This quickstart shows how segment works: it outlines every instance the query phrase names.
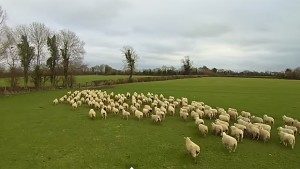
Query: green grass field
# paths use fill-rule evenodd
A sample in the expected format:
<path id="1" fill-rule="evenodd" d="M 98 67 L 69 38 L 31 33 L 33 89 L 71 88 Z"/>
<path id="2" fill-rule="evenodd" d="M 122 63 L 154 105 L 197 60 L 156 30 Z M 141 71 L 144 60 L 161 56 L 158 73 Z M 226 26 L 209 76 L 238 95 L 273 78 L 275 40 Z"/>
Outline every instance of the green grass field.
<path id="1" fill-rule="evenodd" d="M 89 108 L 85 105 L 74 111 L 69 104 L 52 105 L 52 100 L 65 94 L 66 90 L 51 91 L 9 96 L 0 96 L 0 168 L 123 168 L 128 168 L 132 166 L 136 168 L 225 168 L 265 168 L 280 169 L 284 168 L 295 169 L 300 168 L 300 145 L 299 136 L 297 136 L 295 149 L 288 148 L 279 144 L 276 128 L 283 124 L 281 118 L 283 114 L 300 119 L 300 81 L 288 80 L 282 80 L 242 78 L 199 78 L 197 79 L 189 79 L 141 83 L 126 84 L 107 89 L 116 93 L 135 92 L 150 92 L 178 97 L 187 97 L 191 100 L 202 101 L 209 105 L 226 108 L 231 107 L 241 110 L 246 110 L 257 116 L 267 114 L 275 118 L 275 125 L 272 129 L 271 140 L 267 143 L 246 139 L 238 145 L 235 153 L 228 153 L 221 143 L 221 138 L 210 134 L 206 137 L 200 136 L 194 123 L 191 119 L 185 122 L 178 117 L 169 117 L 160 125 L 153 124 L 149 119 L 137 120 L 132 117 L 127 121 L 118 116 L 111 115 L 105 120 L 98 118 L 94 120 L 89 119 L 87 115 Z M 197 164 L 186 154 L 183 136 L 190 136 L 194 142 L 201 146 L 201 151 Z M 210 120 L 205 120 L 206 125 L 210 126 Z"/>
<path id="2" fill-rule="evenodd" d="M 80 83 L 85 84 L 87 82 L 91 82 L 95 80 L 112 80 L 128 78 L 128 76 L 126 75 L 93 75 L 79 75 L 75 76 L 75 81 L 76 83 Z M 9 78 L 0 78 L 0 87 L 10 86 L 9 85 Z M 20 86 L 24 86 L 23 77 L 20 77 L 19 80 L 19 84 Z M 51 86 L 50 81 L 49 79 L 46 83 L 46 86 Z M 34 86 L 34 85 L 29 79 L 29 86 Z"/>

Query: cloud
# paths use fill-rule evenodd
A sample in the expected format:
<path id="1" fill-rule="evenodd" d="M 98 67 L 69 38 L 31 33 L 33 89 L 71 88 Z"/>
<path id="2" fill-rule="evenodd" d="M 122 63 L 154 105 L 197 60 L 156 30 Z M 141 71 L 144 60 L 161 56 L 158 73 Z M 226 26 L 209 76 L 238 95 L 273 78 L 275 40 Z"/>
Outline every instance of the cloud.
<path id="1" fill-rule="evenodd" d="M 288 67 L 296 67 L 300 60 L 300 52 L 299 48 L 300 40 L 300 20 L 296 20 L 300 15 L 300 4 L 295 0 L 287 2 L 279 0 L 213 0 L 209 1 L 199 0 L 153 0 L 149 1 L 131 0 L 87 0 L 83 1 L 69 0 L 2 0 L 1 4 L 8 14 L 8 25 L 28 24 L 34 21 L 42 22 L 55 30 L 67 28 L 77 33 L 86 44 L 86 51 L 85 62 L 91 65 L 106 63 L 118 68 L 123 68 L 122 56 L 120 49 L 125 45 L 129 45 L 135 48 L 140 57 L 139 68 L 152 68 L 164 65 L 180 67 L 180 60 L 186 55 L 190 56 L 196 66 L 205 66 L 237 70 L 282 70 Z"/>

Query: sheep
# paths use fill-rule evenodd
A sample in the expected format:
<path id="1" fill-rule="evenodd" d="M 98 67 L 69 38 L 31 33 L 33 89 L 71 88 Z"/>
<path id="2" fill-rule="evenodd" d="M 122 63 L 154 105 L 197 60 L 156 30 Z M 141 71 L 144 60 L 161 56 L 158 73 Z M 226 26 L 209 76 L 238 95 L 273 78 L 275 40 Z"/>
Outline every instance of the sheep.
<path id="1" fill-rule="evenodd" d="M 180 112 L 180 117 L 184 119 L 185 121 L 187 119 L 189 115 L 186 109 L 182 109 L 181 107 Z"/>
<path id="2" fill-rule="evenodd" d="M 298 132 L 299 134 L 300 132 L 300 122 L 298 120 L 294 120 L 293 126 L 297 128 Z"/>
<path id="3" fill-rule="evenodd" d="M 212 119 L 213 115 L 213 114 L 211 110 L 212 109 L 205 109 L 204 112 L 205 116 L 210 119 Z"/>
<path id="4" fill-rule="evenodd" d="M 155 113 L 155 114 L 160 116 L 161 120 L 165 119 L 165 113 L 159 109 L 157 109 Z"/>
<path id="5" fill-rule="evenodd" d="M 228 149 L 231 154 L 231 152 L 235 152 L 235 151 L 237 147 L 237 141 L 233 136 L 232 138 L 229 134 L 228 136 L 224 131 L 222 134 L 222 142 L 226 149 Z"/>
<path id="6" fill-rule="evenodd" d="M 195 120 L 195 124 L 197 125 L 202 124 L 204 124 L 204 120 L 199 118 L 198 116 Z"/>
<path id="7" fill-rule="evenodd" d="M 253 116 L 251 116 L 251 122 L 254 123 L 263 123 L 263 119 L 259 117 Z"/>
<path id="8" fill-rule="evenodd" d="M 254 123 L 255 126 L 261 127 L 266 130 L 270 132 L 271 132 L 271 126 L 267 124 L 259 123 Z"/>
<path id="9" fill-rule="evenodd" d="M 199 114 L 194 111 L 191 111 L 191 117 L 195 119 L 197 118 L 195 117 L 199 117 Z"/>
<path id="10" fill-rule="evenodd" d="M 291 129 L 280 127 L 278 127 L 277 130 L 283 132 L 294 135 L 294 131 Z"/>
<path id="11" fill-rule="evenodd" d="M 230 117 L 226 116 L 228 115 L 221 115 L 223 114 L 219 115 L 219 119 L 223 121 L 228 122 L 230 121 Z"/>
<path id="12" fill-rule="evenodd" d="M 298 130 L 295 126 L 291 126 L 285 125 L 284 127 L 288 129 L 290 129 L 294 131 L 294 135 L 296 135 L 298 131 Z"/>
<path id="13" fill-rule="evenodd" d="M 220 125 L 213 123 L 211 123 L 212 128 L 212 132 L 217 135 L 219 135 L 220 133 L 220 136 L 223 132 L 223 127 Z"/>
<path id="14" fill-rule="evenodd" d="M 241 119 L 238 119 L 237 122 L 239 124 L 246 126 L 251 123 L 245 121 Z"/>
<path id="15" fill-rule="evenodd" d="M 119 113 L 119 109 L 115 108 L 117 107 L 112 107 L 112 113 L 117 114 Z"/>
<path id="16" fill-rule="evenodd" d="M 279 131 L 278 134 L 280 139 L 280 143 L 283 143 L 286 147 L 288 142 L 291 146 L 293 150 L 294 149 L 295 143 L 295 136 L 291 134 L 286 133 L 281 131 Z"/>
<path id="17" fill-rule="evenodd" d="M 251 113 L 244 111 L 242 111 L 241 114 L 241 116 L 248 118 L 250 118 L 251 117 Z"/>
<path id="18" fill-rule="evenodd" d="M 260 139 L 261 139 L 265 142 L 269 140 L 270 140 L 270 132 L 266 130 L 261 127 L 259 127 L 259 129 L 260 137 L 259 135 Z"/>
<path id="19" fill-rule="evenodd" d="M 59 102 L 57 98 L 53 100 L 53 104 L 55 104 L 55 105 L 59 103 L 57 102 Z"/>
<path id="20" fill-rule="evenodd" d="M 244 121 L 250 123 L 248 122 L 252 122 L 251 121 L 249 118 L 241 116 L 238 116 L 237 118 L 238 120 L 241 119 Z"/>
<path id="21" fill-rule="evenodd" d="M 234 122 L 234 126 L 242 130 L 243 132 L 246 131 L 246 126 L 241 124 L 235 123 Z"/>
<path id="22" fill-rule="evenodd" d="M 129 112 L 124 110 L 123 108 L 122 111 L 122 117 L 125 118 L 125 116 L 128 121 L 128 117 L 130 116 L 130 113 Z"/>
<path id="23" fill-rule="evenodd" d="M 294 121 L 294 119 L 290 117 L 288 117 L 285 115 L 283 116 L 282 117 L 282 118 L 285 124 L 288 125 L 293 125 Z"/>
<path id="24" fill-rule="evenodd" d="M 77 107 L 77 103 L 75 101 L 72 105 L 72 106 L 75 110 Z"/>
<path id="25" fill-rule="evenodd" d="M 274 125 L 274 118 L 267 115 L 263 115 L 263 119 L 264 123 L 271 125 Z"/>
<path id="26" fill-rule="evenodd" d="M 144 109 L 142 111 L 145 116 L 148 117 L 149 115 L 150 110 L 146 108 L 142 108 Z"/>
<path id="27" fill-rule="evenodd" d="M 186 149 L 190 155 L 194 158 L 196 164 L 197 160 L 196 162 L 196 158 L 200 153 L 200 147 L 192 141 L 191 141 L 190 137 L 184 137 L 186 145 Z"/>
<path id="28" fill-rule="evenodd" d="M 250 124 L 247 125 L 246 128 L 247 126 L 246 130 L 250 135 L 252 138 L 253 139 L 255 139 L 255 137 L 258 141 L 259 137 L 259 131 L 258 127 L 250 123 Z"/>
<path id="29" fill-rule="evenodd" d="M 104 108 L 106 107 L 102 108 L 100 112 L 102 117 L 102 118 L 106 119 L 107 115 L 106 108 Z"/>
<path id="30" fill-rule="evenodd" d="M 216 121 L 215 124 L 220 125 L 222 126 L 223 130 L 223 132 L 226 132 L 227 134 L 228 130 L 228 126 L 227 125 L 220 122 L 221 121 Z"/>
<path id="31" fill-rule="evenodd" d="M 238 141 L 242 141 L 243 137 L 243 132 L 244 134 L 243 130 L 242 130 L 235 126 L 231 126 L 230 129 L 231 133 L 230 131 L 231 136 L 235 137 L 237 140 Z"/>
<path id="32" fill-rule="evenodd" d="M 173 117 L 175 114 L 175 108 L 173 106 L 169 105 L 168 110 L 168 111 Z"/>
<path id="33" fill-rule="evenodd" d="M 151 115 L 151 117 L 152 121 L 157 123 L 160 122 L 161 122 L 161 117 L 158 115 Z"/>
<path id="34" fill-rule="evenodd" d="M 228 114 L 229 114 L 231 119 L 234 120 L 236 120 L 238 115 L 237 111 L 235 111 L 231 109 L 228 110 Z"/>
<path id="35" fill-rule="evenodd" d="M 138 119 L 139 120 L 143 117 L 143 113 L 141 111 L 137 110 L 135 110 L 135 115 Z"/>
<path id="36" fill-rule="evenodd" d="M 199 117 L 202 118 L 203 118 L 204 114 L 204 112 L 198 108 L 196 109 L 196 113 L 198 113 Z"/>
<path id="37" fill-rule="evenodd" d="M 208 127 L 207 126 L 203 124 L 199 124 L 198 127 L 199 132 L 203 135 L 204 135 L 205 137 L 208 132 Z"/>
<path id="38" fill-rule="evenodd" d="M 229 123 L 221 120 L 220 119 L 216 119 L 215 122 L 218 123 L 216 122 L 221 123 L 227 126 L 228 127 L 229 127 Z"/>
<path id="39" fill-rule="evenodd" d="M 89 117 L 93 119 L 96 117 L 96 112 L 92 109 L 90 109 L 89 113 Z"/>

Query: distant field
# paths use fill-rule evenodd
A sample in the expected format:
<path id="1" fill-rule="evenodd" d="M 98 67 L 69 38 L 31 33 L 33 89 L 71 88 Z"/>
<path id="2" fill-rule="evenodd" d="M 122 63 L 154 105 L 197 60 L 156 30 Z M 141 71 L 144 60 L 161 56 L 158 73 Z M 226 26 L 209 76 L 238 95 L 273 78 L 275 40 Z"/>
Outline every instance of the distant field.
<path id="1" fill-rule="evenodd" d="M 126 75 L 93 75 L 77 75 L 79 76 L 75 76 L 75 82 L 78 83 L 82 83 L 91 82 L 95 80 L 111 80 L 117 79 L 128 78 L 128 76 Z M 0 87 L 9 86 L 9 78 L 0 78 Z M 19 79 L 19 85 L 22 86 L 24 85 L 23 79 L 21 76 Z M 49 79 L 46 83 L 46 85 L 50 85 L 50 81 Z M 35 85 L 31 82 L 29 82 L 29 86 L 33 86 Z"/>
<path id="2" fill-rule="evenodd" d="M 87 115 L 89 107 L 85 105 L 73 110 L 69 104 L 59 104 L 54 106 L 52 102 L 54 98 L 58 98 L 65 94 L 67 90 L 60 90 L 8 96 L 0 96 L 0 168 L 125 168 L 132 166 L 136 169 L 143 168 L 174 168 L 178 169 L 187 168 L 247 168 L 296 169 L 300 168 L 300 143 L 299 136 L 297 136 L 295 149 L 288 148 L 281 145 L 278 138 L 276 128 L 283 125 L 281 117 L 284 114 L 300 119 L 300 81 L 289 80 L 244 78 L 198 78 L 194 79 L 187 79 L 117 85 L 116 87 L 107 89 L 108 92 L 121 93 L 132 92 L 145 93 L 150 92 L 178 97 L 186 97 L 190 100 L 202 101 L 214 107 L 222 107 L 226 109 L 230 107 L 248 111 L 257 116 L 267 114 L 275 118 L 275 125 L 272 129 L 271 140 L 266 143 L 245 138 L 243 142 L 238 143 L 236 153 L 228 153 L 221 143 L 221 138 L 209 133 L 207 137 L 200 136 L 192 118 L 185 122 L 179 118 L 178 114 L 174 117 L 168 116 L 161 125 L 155 125 L 148 119 L 143 119 L 139 121 L 132 117 L 127 121 L 117 115 L 108 114 L 108 119 L 103 120 L 99 117 L 95 120 L 89 119 Z M 200 145 L 201 151 L 197 164 L 186 154 L 183 136 L 190 136 L 194 142 Z M 205 124 L 210 127 L 211 120 L 205 119 Z M 92 78 L 87 76 L 83 81 Z"/>

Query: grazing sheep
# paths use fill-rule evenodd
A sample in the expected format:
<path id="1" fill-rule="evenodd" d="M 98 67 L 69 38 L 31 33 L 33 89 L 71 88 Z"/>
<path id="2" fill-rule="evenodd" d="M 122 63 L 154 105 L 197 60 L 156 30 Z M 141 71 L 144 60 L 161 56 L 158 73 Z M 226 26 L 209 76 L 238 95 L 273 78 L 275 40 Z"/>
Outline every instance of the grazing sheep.
<path id="1" fill-rule="evenodd" d="M 247 126 L 246 130 L 248 134 L 253 138 L 251 139 L 255 139 L 255 137 L 258 141 L 259 137 L 259 131 L 258 127 L 250 123 L 250 124 L 247 125 L 246 128 Z"/>
<path id="2" fill-rule="evenodd" d="M 168 111 L 173 117 L 175 114 L 175 108 L 173 106 L 169 105 L 168 110 Z"/>
<path id="3" fill-rule="evenodd" d="M 196 113 L 198 113 L 199 117 L 202 118 L 203 118 L 204 114 L 204 112 L 198 108 L 196 109 Z"/>
<path id="4" fill-rule="evenodd" d="M 228 115 L 229 114 L 231 119 L 234 120 L 236 120 L 238 115 L 238 112 L 231 109 L 229 109 L 228 111 Z"/>
<path id="5" fill-rule="evenodd" d="M 238 128 L 244 132 L 246 131 L 246 126 L 241 124 L 235 123 L 234 122 L 234 126 Z"/>
<path id="6" fill-rule="evenodd" d="M 261 127 L 259 127 L 259 130 L 260 136 L 259 136 L 261 140 L 263 140 L 265 142 L 269 140 L 270 140 L 270 132 L 266 130 Z"/>
<path id="7" fill-rule="evenodd" d="M 122 113 L 122 117 L 125 118 L 125 116 L 128 121 L 128 117 L 130 116 L 130 114 L 127 110 L 126 112 L 123 108 Z"/>
<path id="8" fill-rule="evenodd" d="M 231 154 L 231 152 L 235 152 L 235 151 L 237 147 L 237 141 L 233 136 L 232 138 L 229 134 L 228 136 L 224 131 L 222 134 L 222 142 L 226 149 L 228 149 Z"/>
<path id="9" fill-rule="evenodd" d="M 186 149 L 190 155 L 194 158 L 195 162 L 197 162 L 196 159 L 196 158 L 200 153 L 200 147 L 192 141 L 191 141 L 190 137 L 184 137 L 186 145 Z"/>
<path id="10" fill-rule="evenodd" d="M 212 119 L 213 115 L 213 114 L 211 110 L 212 109 L 205 109 L 204 112 L 205 116 L 210 119 Z"/>
<path id="11" fill-rule="evenodd" d="M 295 126 L 291 126 L 285 125 L 284 127 L 288 129 L 290 129 L 294 131 L 294 135 L 296 135 L 298 131 L 298 130 Z"/>
<path id="12" fill-rule="evenodd" d="M 285 124 L 288 125 L 293 125 L 294 121 L 294 119 L 290 117 L 288 117 L 285 115 L 283 116 L 282 117 L 282 118 Z"/>
<path id="13" fill-rule="evenodd" d="M 216 135 L 221 135 L 223 132 L 223 127 L 220 125 L 213 123 L 211 123 L 212 128 L 212 132 Z"/>
<path id="14" fill-rule="evenodd" d="M 243 132 L 244 134 L 243 130 L 242 130 L 235 126 L 231 126 L 230 129 L 231 133 L 230 131 L 231 136 L 235 137 L 239 143 L 239 141 L 242 141 L 243 137 Z"/>
<path id="15" fill-rule="evenodd" d="M 208 132 L 208 127 L 207 126 L 203 124 L 199 124 L 198 127 L 198 129 L 202 135 L 206 136 L 206 135 Z"/>
<path id="16" fill-rule="evenodd" d="M 253 116 L 251 116 L 251 122 L 254 123 L 263 123 L 263 119 L 259 117 Z"/>
<path id="17" fill-rule="evenodd" d="M 139 121 L 142 117 L 143 119 L 143 113 L 141 111 L 137 110 L 135 111 L 135 115 L 138 119 Z"/>
<path id="18" fill-rule="evenodd" d="M 202 124 L 204 124 L 204 120 L 199 118 L 198 116 L 195 120 L 195 124 L 197 125 Z"/>
<path id="19" fill-rule="evenodd" d="M 223 121 L 228 122 L 230 121 L 230 115 L 229 117 L 226 115 L 221 115 L 223 114 L 219 115 L 219 119 Z"/>
<path id="20" fill-rule="evenodd" d="M 77 107 L 77 103 L 75 101 L 72 105 L 72 106 L 75 110 Z"/>
<path id="21" fill-rule="evenodd" d="M 185 121 L 187 119 L 189 115 L 186 109 L 182 109 L 181 107 L 180 112 L 180 117 L 184 119 Z"/>
<path id="22" fill-rule="evenodd" d="M 54 99 L 53 102 L 53 104 L 56 104 L 54 105 L 58 104 L 59 100 L 58 102 L 58 99 Z"/>
<path id="23" fill-rule="evenodd" d="M 221 120 L 220 119 L 216 119 L 215 122 L 217 123 L 221 123 L 227 126 L 228 127 L 229 127 L 229 123 Z"/>
<path id="24" fill-rule="evenodd" d="M 152 121 L 157 123 L 160 122 L 161 122 L 161 117 L 158 115 L 151 115 L 151 117 Z"/>
<path id="25" fill-rule="evenodd" d="M 146 108 L 142 108 L 144 109 L 142 111 L 145 116 L 148 117 L 149 115 L 150 110 Z"/>
<path id="26" fill-rule="evenodd" d="M 294 131 L 291 129 L 280 127 L 278 127 L 277 130 L 283 132 L 294 135 Z"/>
<path id="27" fill-rule="evenodd" d="M 271 132 L 271 126 L 267 124 L 259 123 L 254 123 L 255 126 L 261 127 L 266 130 L 270 132 Z"/>
<path id="28" fill-rule="evenodd" d="M 251 113 L 244 111 L 243 111 L 239 114 L 241 114 L 241 116 L 248 118 L 252 117 L 251 116 Z"/>
<path id="29" fill-rule="evenodd" d="M 117 107 L 112 107 L 112 113 L 117 114 L 119 113 L 119 109 L 115 108 Z"/>
<path id="30" fill-rule="evenodd" d="M 297 129 L 299 134 L 300 132 L 300 122 L 297 120 L 295 120 L 293 126 L 295 126 Z"/>
<path id="31" fill-rule="evenodd" d="M 161 120 L 165 119 L 165 113 L 159 109 L 157 109 L 155 113 L 155 114 L 160 116 Z"/>
<path id="32" fill-rule="evenodd" d="M 107 115 L 106 108 L 104 108 L 106 107 L 102 108 L 100 112 L 102 117 L 102 118 L 106 119 Z"/>
<path id="33" fill-rule="evenodd" d="M 96 118 L 96 112 L 92 109 L 90 109 L 89 113 L 89 117 L 93 119 Z"/>
<path id="34" fill-rule="evenodd" d="M 267 115 L 263 115 L 263 119 L 264 123 L 271 125 L 274 125 L 274 118 Z"/>
<path id="35" fill-rule="evenodd" d="M 281 131 L 279 131 L 278 134 L 280 138 L 280 143 L 283 143 L 286 147 L 288 142 L 289 146 L 290 144 L 293 150 L 294 149 L 295 143 L 295 136 L 291 134 L 286 133 Z"/>
<path id="36" fill-rule="evenodd" d="M 191 112 L 191 117 L 195 119 L 196 119 L 197 116 L 199 119 L 199 114 L 194 111 Z"/>
<path id="37" fill-rule="evenodd" d="M 239 124 L 246 126 L 251 123 L 245 121 L 241 119 L 238 119 L 237 122 Z"/>
<path id="38" fill-rule="evenodd" d="M 238 116 L 237 118 L 238 120 L 241 119 L 246 122 L 250 123 L 251 121 L 249 118 L 241 116 Z"/>

